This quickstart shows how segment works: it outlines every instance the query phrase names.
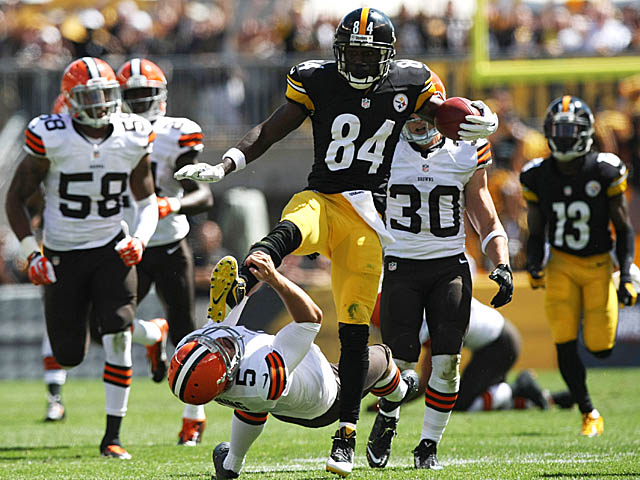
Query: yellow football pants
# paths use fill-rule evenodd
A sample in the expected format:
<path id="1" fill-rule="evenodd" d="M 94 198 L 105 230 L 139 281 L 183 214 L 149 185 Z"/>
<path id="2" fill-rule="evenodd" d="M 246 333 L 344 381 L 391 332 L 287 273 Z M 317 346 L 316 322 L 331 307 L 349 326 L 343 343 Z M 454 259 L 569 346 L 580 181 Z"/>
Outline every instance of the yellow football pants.
<path id="1" fill-rule="evenodd" d="M 612 259 L 608 252 L 588 257 L 578 257 L 552 248 L 551 256 L 546 268 L 546 296 L 545 303 L 547 318 L 552 330 L 554 343 L 563 343 L 576 340 L 578 335 L 580 322 L 582 317 L 583 337 L 586 347 L 591 351 L 609 350 L 614 346 L 618 319 L 618 306 L 617 293 L 611 279 L 612 268 Z"/>
<path id="2" fill-rule="evenodd" d="M 350 324 L 368 324 L 375 305 L 382 266 L 382 249 L 378 235 L 358 214 L 348 201 L 340 194 L 326 194 L 310 191 L 296 193 L 283 210 L 281 220 L 289 220 L 300 229 L 302 237 L 301 245 L 292 253 L 296 255 L 306 255 L 318 252 L 331 260 L 331 278 L 333 297 L 339 322 Z"/>

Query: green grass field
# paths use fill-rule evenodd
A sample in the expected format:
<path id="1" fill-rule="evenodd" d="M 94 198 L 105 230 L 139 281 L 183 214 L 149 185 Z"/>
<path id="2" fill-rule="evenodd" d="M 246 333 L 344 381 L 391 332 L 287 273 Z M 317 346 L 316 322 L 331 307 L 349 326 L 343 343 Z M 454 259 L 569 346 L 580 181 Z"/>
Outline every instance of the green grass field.
<path id="1" fill-rule="evenodd" d="M 360 422 L 355 467 L 350 479 L 621 479 L 640 479 L 640 369 L 593 369 L 587 373 L 594 402 L 605 418 L 605 432 L 602 437 L 589 439 L 579 437 L 580 418 L 578 410 L 518 411 L 465 414 L 454 413 L 439 448 L 439 458 L 445 469 L 439 472 L 414 470 L 411 451 L 419 440 L 424 406 L 420 401 L 404 407 L 391 459 L 385 470 L 373 470 L 368 467 L 365 456 L 366 440 L 375 415 L 364 411 Z M 208 424 L 202 444 L 192 448 L 175 446 L 183 406 L 171 394 L 165 383 L 157 385 L 145 378 L 135 378 L 121 437 L 123 444 L 134 457 L 131 461 L 100 458 L 98 450 L 104 427 L 104 397 L 102 381 L 70 379 L 63 392 L 68 418 L 60 424 L 42 423 L 45 406 L 43 383 L 35 381 L 0 381 L 0 479 L 116 479 L 120 480 L 169 479 L 174 480 L 209 479 L 214 471 L 211 459 L 212 448 L 221 441 L 228 440 L 232 410 L 215 405 L 207 406 Z M 324 472 L 324 464 L 330 448 L 330 437 L 335 427 L 312 430 L 282 423 L 271 417 L 263 434 L 250 452 L 241 479 L 298 479 L 313 480 L 339 478 Z M 557 372 L 539 372 L 540 383 L 551 390 L 563 389 L 562 380 Z"/>

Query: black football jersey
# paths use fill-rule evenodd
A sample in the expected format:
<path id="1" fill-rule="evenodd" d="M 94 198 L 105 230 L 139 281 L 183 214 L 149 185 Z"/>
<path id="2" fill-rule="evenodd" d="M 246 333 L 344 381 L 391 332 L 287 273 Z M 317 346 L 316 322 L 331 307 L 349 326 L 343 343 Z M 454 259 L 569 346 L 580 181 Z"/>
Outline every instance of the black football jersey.
<path id="1" fill-rule="evenodd" d="M 547 223 L 547 238 L 551 246 L 559 250 L 578 256 L 588 256 L 608 252 L 612 247 L 609 211 L 609 199 L 624 192 L 627 185 L 627 170 L 622 161 L 614 154 L 593 152 L 586 155 L 580 171 L 574 175 L 563 175 L 557 168 L 556 160 L 551 158 L 533 160 L 525 165 L 520 175 L 524 199 L 539 205 Z"/>
<path id="2" fill-rule="evenodd" d="M 420 109 L 434 92 L 430 71 L 424 64 L 411 60 L 393 61 L 385 79 L 373 89 L 359 90 L 352 88 L 339 73 L 335 62 L 311 60 L 294 66 L 287 76 L 286 99 L 302 106 L 308 113 L 312 121 L 314 144 L 314 163 L 308 179 L 308 188 L 323 193 L 336 193 L 353 190 L 370 190 L 377 196 L 384 196 L 394 150 L 403 126 L 410 114 Z"/>

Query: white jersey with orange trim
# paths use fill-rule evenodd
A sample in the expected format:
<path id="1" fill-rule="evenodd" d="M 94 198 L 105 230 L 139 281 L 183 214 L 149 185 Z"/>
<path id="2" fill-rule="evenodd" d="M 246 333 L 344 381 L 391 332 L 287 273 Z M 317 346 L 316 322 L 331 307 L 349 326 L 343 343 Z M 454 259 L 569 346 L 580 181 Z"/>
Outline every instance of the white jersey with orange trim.
<path id="1" fill-rule="evenodd" d="M 214 401 L 241 411 L 261 414 L 272 413 L 302 419 L 313 419 L 322 415 L 332 406 L 337 396 L 337 383 L 331 366 L 316 344 L 311 343 L 307 346 L 308 350 L 298 365 L 290 368 L 287 361 L 289 348 L 299 355 L 301 344 L 289 344 L 284 338 L 296 338 L 291 329 L 303 328 L 300 324 L 292 322 L 279 331 L 276 335 L 253 331 L 241 326 L 228 327 L 235 330 L 244 340 L 245 347 L 236 376 L 230 387 L 217 397 Z M 205 326 L 189 335 L 177 345 L 178 350 L 191 335 L 203 334 L 212 338 L 229 335 L 226 331 L 217 328 L 220 324 L 209 321 Z M 249 417 L 245 421 L 252 422 Z"/>
<path id="2" fill-rule="evenodd" d="M 465 207 L 464 188 L 477 169 L 484 168 L 491 163 L 491 148 L 488 141 L 481 140 L 474 143 L 446 139 L 442 147 L 432 152 L 422 154 L 414 149 L 407 141 L 401 138 L 395 149 L 387 191 L 386 224 L 388 230 L 396 241 L 385 248 L 385 255 L 413 259 L 431 259 L 447 257 L 462 253 L 465 249 L 464 212 Z"/>
<path id="3" fill-rule="evenodd" d="M 155 192 L 158 197 L 174 197 L 181 198 L 184 192 L 180 182 L 174 179 L 173 175 L 176 170 L 176 162 L 179 157 L 191 151 L 199 152 L 204 149 L 202 128 L 195 122 L 187 118 L 180 118 L 163 116 L 158 118 L 153 124 L 153 128 L 156 135 L 151 159 L 155 185 Z M 189 224 L 185 214 L 171 214 L 159 220 L 156 230 L 149 242 L 148 247 L 164 245 L 180 240 L 189 233 Z"/>
<path id="4" fill-rule="evenodd" d="M 505 319 L 499 311 L 484 304 L 472 297 L 471 306 L 470 321 L 467 333 L 464 338 L 463 345 L 473 352 L 480 349 L 496 340 L 502 332 L 505 323 Z M 426 343 L 429 339 L 429 330 L 425 319 L 424 319 L 420 330 L 419 337 L 421 344 Z"/>
<path id="5" fill-rule="evenodd" d="M 147 153 L 151 152 L 154 135 L 151 124 L 145 119 L 137 115 L 118 113 L 111 115 L 112 132 L 106 139 L 94 141 L 78 132 L 69 114 L 44 115 L 31 120 L 25 132 L 25 150 L 31 155 L 47 158 L 51 164 L 44 180 L 44 245 L 52 250 L 63 251 L 101 247 L 114 238 L 120 230 L 123 217 L 122 198 L 128 187 L 130 173 Z"/>

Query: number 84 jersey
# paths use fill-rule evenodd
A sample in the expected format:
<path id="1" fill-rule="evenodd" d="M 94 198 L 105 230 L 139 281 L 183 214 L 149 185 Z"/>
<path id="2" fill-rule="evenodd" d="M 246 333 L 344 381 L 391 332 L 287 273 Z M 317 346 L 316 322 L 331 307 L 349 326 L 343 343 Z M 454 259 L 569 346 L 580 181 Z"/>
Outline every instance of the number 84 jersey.
<path id="1" fill-rule="evenodd" d="M 455 142 L 447 138 L 442 147 L 429 153 L 415 151 L 408 142 L 402 138 L 395 149 L 387 192 L 387 204 L 385 216 L 387 228 L 396 241 L 385 248 L 385 255 L 403 258 L 418 259 L 431 259 L 447 257 L 462 253 L 465 249 L 464 212 L 465 207 L 464 190 L 466 185 L 477 170 L 484 168 L 492 162 L 490 143 L 484 139 L 473 144 L 469 142 Z"/>
<path id="2" fill-rule="evenodd" d="M 112 131 L 105 139 L 93 141 L 84 136 L 78 131 L 69 115 L 43 115 L 32 120 L 25 131 L 25 150 L 28 154 L 50 160 L 49 170 L 43 182 L 45 203 L 44 216 L 44 245 L 52 250 L 61 251 L 102 247 L 119 233 L 123 216 L 122 194 L 126 190 L 131 172 L 145 155 L 150 152 L 154 135 L 151 124 L 141 116 L 118 113 L 111 116 Z"/>

